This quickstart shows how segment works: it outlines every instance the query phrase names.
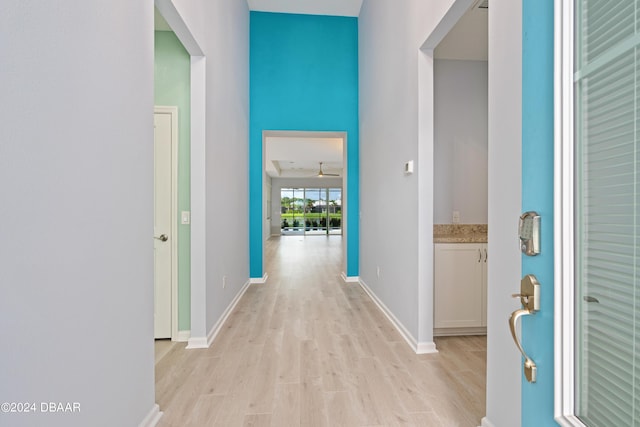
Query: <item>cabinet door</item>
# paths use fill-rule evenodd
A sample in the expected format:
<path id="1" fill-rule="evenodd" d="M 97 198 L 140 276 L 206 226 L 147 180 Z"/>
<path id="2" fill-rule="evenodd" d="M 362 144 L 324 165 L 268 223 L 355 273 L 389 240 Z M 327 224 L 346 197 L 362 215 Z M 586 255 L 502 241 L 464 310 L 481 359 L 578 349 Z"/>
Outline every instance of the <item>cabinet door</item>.
<path id="1" fill-rule="evenodd" d="M 482 295 L 482 325 L 480 326 L 487 327 L 487 306 L 488 284 L 487 282 L 488 270 L 487 266 L 488 262 L 488 248 L 486 243 L 482 245 L 482 252 L 483 256 L 482 267 L 481 279 Z"/>
<path id="2" fill-rule="evenodd" d="M 484 308 L 484 292 L 482 280 L 485 259 L 484 254 L 483 244 L 436 244 L 435 249 L 434 328 L 452 328 L 479 327 L 483 326 Z"/>

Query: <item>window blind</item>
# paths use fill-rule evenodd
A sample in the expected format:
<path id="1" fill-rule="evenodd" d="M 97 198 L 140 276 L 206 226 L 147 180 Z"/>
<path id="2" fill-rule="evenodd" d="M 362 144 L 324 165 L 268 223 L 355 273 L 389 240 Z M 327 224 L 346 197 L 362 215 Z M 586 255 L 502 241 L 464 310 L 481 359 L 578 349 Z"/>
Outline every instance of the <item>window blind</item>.
<path id="1" fill-rule="evenodd" d="M 575 293 L 576 415 L 589 427 L 640 426 L 640 285 L 639 281 L 640 227 L 640 151 L 638 142 L 640 135 L 640 41 L 639 24 L 640 1 L 576 0 L 575 32 L 575 103 L 576 167 L 575 234 L 576 238 Z"/>

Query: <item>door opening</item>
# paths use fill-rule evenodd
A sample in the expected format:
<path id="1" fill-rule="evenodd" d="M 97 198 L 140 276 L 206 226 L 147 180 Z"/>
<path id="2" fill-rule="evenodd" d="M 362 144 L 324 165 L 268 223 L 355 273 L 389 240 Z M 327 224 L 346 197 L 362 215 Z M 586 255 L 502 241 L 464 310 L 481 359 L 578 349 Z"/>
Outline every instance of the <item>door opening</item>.
<path id="1" fill-rule="evenodd" d="M 278 131 L 263 131 L 263 203 L 264 235 L 262 240 L 263 254 L 266 240 L 271 236 L 287 234 L 310 235 L 342 234 L 342 266 L 344 274 L 347 270 L 347 249 L 348 233 L 346 220 L 348 205 L 347 182 L 348 173 L 347 150 L 347 134 L 342 132 Z"/>

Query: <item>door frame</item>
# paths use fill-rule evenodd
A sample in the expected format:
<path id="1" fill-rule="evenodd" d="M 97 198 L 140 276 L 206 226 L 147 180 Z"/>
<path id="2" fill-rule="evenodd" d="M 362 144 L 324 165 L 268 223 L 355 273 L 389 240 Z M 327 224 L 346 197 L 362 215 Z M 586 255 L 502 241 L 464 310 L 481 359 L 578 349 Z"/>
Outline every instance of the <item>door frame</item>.
<path id="1" fill-rule="evenodd" d="M 489 229 L 488 244 L 494 262 L 488 267 L 487 369 L 486 412 L 480 424 L 484 427 L 503 425 L 518 425 L 521 421 L 522 402 L 521 395 L 521 356 L 514 344 L 507 325 L 508 316 L 520 304 L 509 295 L 516 290 L 522 274 L 521 259 L 517 246 L 517 219 L 521 212 L 521 168 L 522 116 L 521 112 L 522 72 L 522 5 L 521 1 L 503 1 L 489 7 L 489 62 L 489 90 L 488 94 L 489 110 L 489 206 L 488 219 Z M 476 4 L 476 0 L 453 0 L 420 49 L 419 62 L 419 164 L 426 170 L 433 168 L 433 115 L 434 109 L 433 50 L 469 8 Z M 419 235 L 420 268 L 419 273 L 420 298 L 419 307 L 421 340 L 432 340 L 433 325 L 429 316 L 433 317 L 433 214 L 433 181 L 430 174 L 420 174 L 419 207 L 422 228 Z"/>
<path id="2" fill-rule="evenodd" d="M 348 248 L 347 244 L 349 236 L 347 228 L 347 218 L 349 201 L 347 192 L 348 182 L 348 137 L 347 132 L 337 131 L 286 131 L 262 130 L 262 163 L 261 167 L 262 181 L 262 211 L 261 220 L 264 225 L 267 217 L 267 196 L 266 191 L 267 184 L 266 163 L 267 138 L 272 137 L 311 138 L 341 138 L 343 142 L 343 163 L 342 186 L 342 247 L 343 253 L 342 260 L 342 271 L 341 276 L 344 281 L 350 283 L 357 283 L 358 277 L 349 277 L 347 273 L 348 259 Z M 263 270 L 263 278 L 251 278 L 251 283 L 261 284 L 266 282 L 268 275 L 264 268 L 265 262 L 264 258 L 265 254 L 265 246 L 267 238 L 271 235 L 269 223 L 268 233 L 264 230 L 260 237 L 261 241 L 261 251 Z"/>
<path id="3" fill-rule="evenodd" d="M 177 199 L 178 187 L 177 183 L 178 169 L 178 108 L 175 106 L 154 106 L 154 114 L 169 114 L 171 117 L 171 215 L 171 240 L 170 238 L 171 252 L 171 341 L 179 341 L 178 330 L 178 256 L 177 250 L 178 244 L 178 233 L 177 214 L 178 206 Z"/>
<path id="4" fill-rule="evenodd" d="M 554 383 L 554 416 L 557 423 L 565 427 L 586 425 L 575 415 L 575 325 L 574 318 L 575 284 L 574 215 L 575 179 L 574 170 L 575 148 L 574 131 L 574 17 L 575 9 L 573 1 L 555 1 L 554 51 L 555 61 L 554 79 L 555 131 L 554 141 L 555 157 L 554 171 L 555 213 L 555 230 L 554 242 L 555 250 L 554 337 L 555 354 L 554 365 L 555 374 Z"/>

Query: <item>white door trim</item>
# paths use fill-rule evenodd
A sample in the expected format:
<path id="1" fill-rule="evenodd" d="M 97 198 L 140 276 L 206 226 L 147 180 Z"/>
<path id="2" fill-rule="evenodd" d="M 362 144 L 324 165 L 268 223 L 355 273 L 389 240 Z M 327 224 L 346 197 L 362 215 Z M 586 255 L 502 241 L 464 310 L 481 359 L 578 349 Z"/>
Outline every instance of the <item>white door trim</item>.
<path id="1" fill-rule="evenodd" d="M 554 57 L 555 67 L 554 85 L 555 125 L 554 207 L 554 237 L 555 265 L 554 314 L 555 318 L 554 327 L 554 370 L 554 410 L 555 420 L 562 426 L 585 426 L 574 414 L 575 410 L 574 303 L 574 268 L 575 263 L 573 226 L 574 220 L 574 114 L 573 106 L 574 100 L 574 64 L 573 59 L 574 47 L 574 1 L 555 1 Z"/>
<path id="2" fill-rule="evenodd" d="M 171 245 L 171 337 L 172 341 L 179 341 L 178 324 L 178 291 L 177 287 L 178 281 L 177 245 L 178 239 L 178 229 L 177 222 L 178 214 L 177 197 L 178 189 L 177 183 L 178 161 L 178 108 L 175 106 L 154 106 L 154 114 L 169 114 L 171 117 L 171 127 L 172 131 L 171 140 L 171 237 L 169 241 Z"/>

